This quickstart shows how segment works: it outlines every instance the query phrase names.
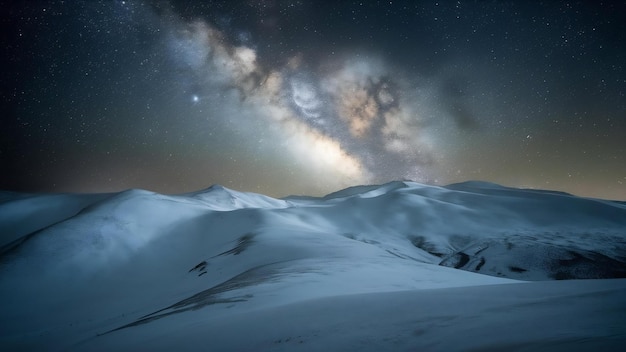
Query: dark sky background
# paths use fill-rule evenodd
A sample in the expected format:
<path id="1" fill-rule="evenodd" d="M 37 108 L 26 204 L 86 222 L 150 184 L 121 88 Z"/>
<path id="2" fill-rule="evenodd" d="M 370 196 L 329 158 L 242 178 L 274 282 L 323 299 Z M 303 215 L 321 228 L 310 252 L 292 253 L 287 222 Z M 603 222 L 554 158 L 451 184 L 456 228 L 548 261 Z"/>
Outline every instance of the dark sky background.
<path id="1" fill-rule="evenodd" d="M 321 195 L 350 185 L 380 183 L 400 178 L 440 185 L 468 180 L 486 180 L 510 186 L 560 190 L 584 196 L 626 200 L 626 2 L 619 1 L 211 1 L 1 1 L 1 64 L 0 189 L 33 192 L 100 192 L 139 188 L 165 193 L 183 193 L 218 183 L 234 189 L 280 196 L 291 194 Z"/>

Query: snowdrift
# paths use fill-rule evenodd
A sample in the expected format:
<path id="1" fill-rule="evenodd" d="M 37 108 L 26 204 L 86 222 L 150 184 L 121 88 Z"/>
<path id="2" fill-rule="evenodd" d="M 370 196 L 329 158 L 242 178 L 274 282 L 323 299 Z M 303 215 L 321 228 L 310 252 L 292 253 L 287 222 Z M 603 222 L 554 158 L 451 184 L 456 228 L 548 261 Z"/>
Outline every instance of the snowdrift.
<path id="1" fill-rule="evenodd" d="M 353 187 L 319 198 L 294 196 L 280 199 L 215 186 L 185 195 L 163 195 L 137 189 L 114 194 L 76 195 L 28 195 L 5 192 L 0 196 L 0 344 L 12 350 L 233 350 L 366 350 L 517 349 L 576 350 L 612 348 L 626 341 L 626 278 L 626 205 L 622 202 L 577 197 L 560 192 L 516 189 L 483 182 L 470 182 L 439 187 L 409 182 L 394 182 L 383 185 Z"/>

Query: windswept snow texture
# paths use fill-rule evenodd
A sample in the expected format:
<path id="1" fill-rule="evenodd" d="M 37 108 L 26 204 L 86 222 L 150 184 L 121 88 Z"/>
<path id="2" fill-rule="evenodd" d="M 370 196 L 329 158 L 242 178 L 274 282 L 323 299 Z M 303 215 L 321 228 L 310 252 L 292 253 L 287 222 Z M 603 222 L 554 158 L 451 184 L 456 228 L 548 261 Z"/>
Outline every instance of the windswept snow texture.
<path id="1" fill-rule="evenodd" d="M 295 197 L 277 199 L 216 186 L 190 194 L 170 196 L 139 190 L 97 195 L 42 195 L 0 193 L 0 345 L 11 350 L 145 350 L 286 351 L 351 350 L 358 351 L 447 350 L 564 350 L 615 349 L 626 342 L 626 278 L 626 244 L 626 205 L 622 202 L 582 198 L 559 192 L 515 189 L 482 182 L 470 182 L 441 187 L 394 181 L 385 185 L 352 187 L 321 198 Z"/>

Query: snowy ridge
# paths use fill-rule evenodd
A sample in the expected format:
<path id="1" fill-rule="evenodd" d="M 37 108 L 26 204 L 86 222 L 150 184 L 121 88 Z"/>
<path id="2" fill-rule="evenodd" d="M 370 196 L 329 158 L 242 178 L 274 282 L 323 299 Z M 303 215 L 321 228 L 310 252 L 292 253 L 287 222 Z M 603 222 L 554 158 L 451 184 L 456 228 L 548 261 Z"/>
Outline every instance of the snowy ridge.
<path id="1" fill-rule="evenodd" d="M 67 219 L 75 215 L 86 207 L 110 196 L 110 194 L 88 194 L 84 195 L 70 194 L 36 195 L 23 194 L 11 192 L 2 192 L 0 203 L 0 248 L 7 246 L 12 242 L 18 240 L 24 236 L 63 220 Z"/>
<path id="2" fill-rule="evenodd" d="M 290 197 L 280 199 L 213 186 L 205 190 L 182 195 L 163 195 L 139 189 L 104 195 L 7 195 L 0 204 L 2 251 L 0 258 L 1 325 L 0 344 L 16 349 L 79 350 L 167 350 L 178 347 L 198 350 L 208 340 L 219 341 L 217 350 L 249 350 L 260 344 L 271 350 L 292 350 L 294 341 L 311 342 L 300 349 L 316 351 L 328 343 L 342 350 L 397 350 L 386 335 L 378 342 L 365 347 L 360 343 L 380 330 L 392 336 L 395 332 L 376 324 L 344 339 L 319 327 L 295 327 L 289 322 L 298 320 L 291 312 L 313 315 L 312 321 L 325 326 L 327 319 L 339 319 L 347 330 L 349 318 L 361 321 L 358 302 L 376 302 L 393 315 L 383 317 L 380 310 L 367 308 L 379 321 L 409 329 L 411 319 L 403 307 L 386 302 L 391 299 L 405 302 L 419 318 L 438 325 L 436 316 L 452 314 L 418 308 L 421 300 L 434 302 L 441 296 L 443 306 L 457 307 L 470 291 L 487 298 L 470 309 L 456 309 L 459 318 L 516 304 L 521 300 L 539 311 L 523 311 L 515 318 L 523 323 L 550 308 L 571 319 L 579 318 L 577 311 L 569 312 L 566 305 L 534 306 L 535 292 L 550 292 L 555 298 L 581 295 L 574 304 L 593 304 L 601 292 L 609 297 L 606 308 L 623 312 L 626 280 L 588 280 L 559 285 L 553 279 L 605 279 L 626 277 L 626 206 L 619 202 L 582 198 L 559 192 L 515 189 L 477 181 L 439 187 L 405 181 L 376 186 L 357 186 L 322 197 Z M 626 322 L 616 314 L 610 324 L 594 311 L 585 311 L 590 318 L 573 332 L 584 333 L 595 346 L 608 346 L 602 331 L 588 331 L 588 326 L 615 326 L 615 341 L 626 341 Z M 404 348 L 462 348 L 449 338 L 425 330 L 399 340 Z M 554 340 L 559 329 L 549 331 L 536 326 L 531 334 L 510 332 L 507 336 L 529 344 L 552 342 L 564 348 L 576 341 L 577 336 Z M 285 318 L 270 335 L 249 335 L 247 340 L 233 337 L 243 324 L 254 330 L 276 314 Z M 496 348 L 505 342 L 484 336 L 473 344 L 474 348 Z M 495 297 L 512 291 L 518 294 L 504 303 Z M 342 318 L 331 312 L 314 316 L 319 309 L 342 311 Z M 498 321 L 483 321 L 488 329 L 497 329 Z M 162 331 L 174 332 L 164 341 Z M 544 323 L 561 323 L 547 318 Z M 431 290 L 445 290 L 431 295 Z"/>
<path id="3" fill-rule="evenodd" d="M 208 207 L 214 210 L 233 210 L 243 208 L 281 208 L 288 207 L 289 203 L 285 201 L 272 198 L 261 194 L 238 192 L 219 185 L 213 185 L 207 189 L 183 195 L 183 197 L 187 197 L 203 201 Z"/>

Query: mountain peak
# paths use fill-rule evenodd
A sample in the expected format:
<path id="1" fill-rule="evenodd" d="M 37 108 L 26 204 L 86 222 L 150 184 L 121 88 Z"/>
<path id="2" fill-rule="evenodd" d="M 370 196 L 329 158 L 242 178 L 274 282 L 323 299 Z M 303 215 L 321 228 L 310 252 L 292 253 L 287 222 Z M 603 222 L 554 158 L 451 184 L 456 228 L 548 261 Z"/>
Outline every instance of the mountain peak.
<path id="1" fill-rule="evenodd" d="M 399 189 L 410 187 L 409 182 L 411 181 L 392 181 L 387 183 L 375 185 L 364 185 L 349 187 L 329 194 L 323 197 L 323 199 L 330 199 L 345 198 L 355 196 L 362 196 L 367 195 L 372 196 L 379 195 L 393 191 Z"/>

